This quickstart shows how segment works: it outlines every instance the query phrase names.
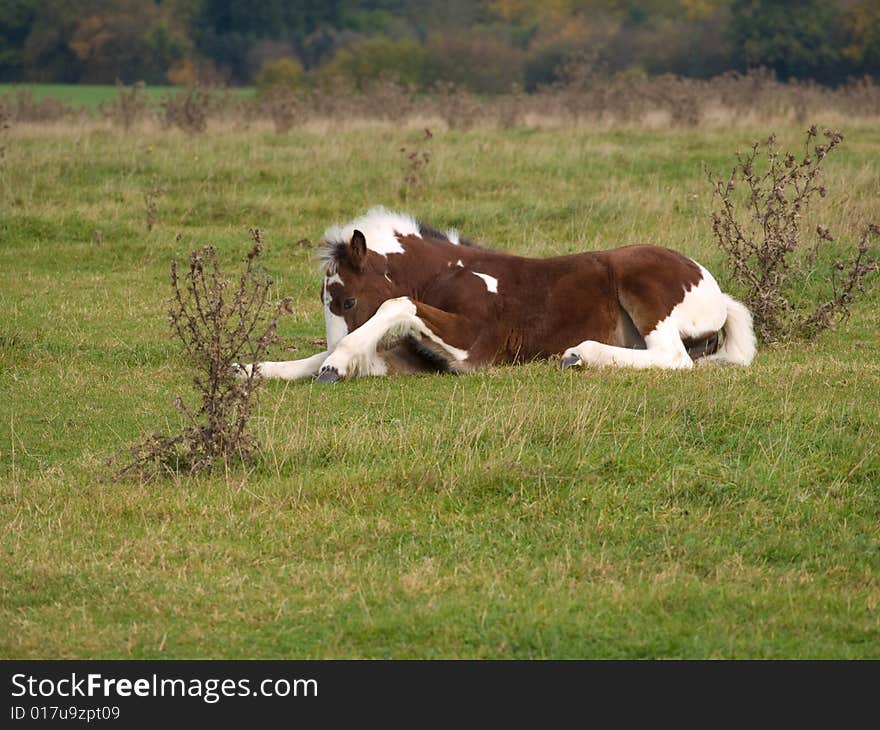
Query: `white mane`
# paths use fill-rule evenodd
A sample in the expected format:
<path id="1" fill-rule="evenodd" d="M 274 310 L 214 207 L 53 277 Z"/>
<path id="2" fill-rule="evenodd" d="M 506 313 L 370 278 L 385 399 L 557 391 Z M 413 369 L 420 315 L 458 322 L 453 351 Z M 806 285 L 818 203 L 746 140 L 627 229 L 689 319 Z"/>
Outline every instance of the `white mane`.
<path id="1" fill-rule="evenodd" d="M 367 248 L 382 255 L 393 253 L 403 253 L 404 250 L 395 234 L 421 236 L 419 224 L 413 216 L 388 210 L 381 205 L 369 209 L 366 214 L 342 226 L 332 226 L 325 231 L 324 238 L 328 244 L 345 244 L 350 241 L 355 230 L 360 230 L 365 236 Z"/>
<path id="2" fill-rule="evenodd" d="M 403 253 L 404 249 L 397 237 L 398 235 L 423 237 L 421 225 L 412 215 L 389 210 L 382 206 L 374 206 L 363 215 L 345 224 L 331 226 L 324 232 L 324 243 L 319 254 L 322 265 L 329 273 L 333 273 L 340 247 L 349 244 L 355 230 L 361 231 L 364 235 L 368 249 L 383 256 L 393 253 Z M 451 244 L 460 244 L 459 233 L 454 229 L 450 229 L 442 234 Z"/>

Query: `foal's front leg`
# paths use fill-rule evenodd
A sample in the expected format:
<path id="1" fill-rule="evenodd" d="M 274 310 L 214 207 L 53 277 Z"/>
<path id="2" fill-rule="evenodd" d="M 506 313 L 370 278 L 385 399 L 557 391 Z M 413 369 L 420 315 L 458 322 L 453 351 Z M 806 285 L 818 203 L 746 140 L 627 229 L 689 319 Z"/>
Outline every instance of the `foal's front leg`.
<path id="1" fill-rule="evenodd" d="M 329 353 L 325 351 L 307 358 L 291 361 L 270 361 L 260 362 L 253 365 L 237 365 L 233 366 L 242 377 L 249 377 L 255 366 L 257 376 L 263 378 L 275 378 L 287 380 L 297 380 L 312 377 L 318 372 L 321 366 L 327 358 Z"/>
<path id="2" fill-rule="evenodd" d="M 413 334 L 428 341 L 454 364 L 464 363 L 468 357 L 467 351 L 448 344 L 448 335 L 444 339 L 444 329 L 456 326 L 458 317 L 421 303 L 415 302 L 407 297 L 386 300 L 368 321 L 341 339 L 337 346 L 320 367 L 316 381 L 326 383 L 335 382 L 347 376 L 360 375 L 383 375 L 387 372 L 386 361 L 377 355 L 377 346 L 387 334 L 396 331 L 402 334 Z"/>

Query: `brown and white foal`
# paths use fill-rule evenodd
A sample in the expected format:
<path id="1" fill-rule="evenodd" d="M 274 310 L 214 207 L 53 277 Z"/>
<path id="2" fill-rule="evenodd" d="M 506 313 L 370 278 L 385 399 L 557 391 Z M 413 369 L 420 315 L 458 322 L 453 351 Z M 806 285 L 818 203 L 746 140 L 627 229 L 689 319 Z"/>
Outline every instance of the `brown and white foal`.
<path id="1" fill-rule="evenodd" d="M 326 274 L 322 289 L 328 350 L 300 361 L 258 363 L 258 375 L 269 378 L 299 379 L 316 375 L 319 382 L 332 382 L 346 377 L 426 370 L 464 372 L 492 364 L 521 362 L 561 354 L 563 366 L 608 366 L 689 368 L 698 360 L 748 365 L 756 352 L 750 311 L 722 291 L 710 273 L 695 261 L 671 250 L 647 245 L 543 259 L 523 258 L 479 247 L 461 239 L 453 229 L 444 234 L 421 225 L 413 218 L 378 207 L 346 225 L 327 229 L 321 254 Z"/>

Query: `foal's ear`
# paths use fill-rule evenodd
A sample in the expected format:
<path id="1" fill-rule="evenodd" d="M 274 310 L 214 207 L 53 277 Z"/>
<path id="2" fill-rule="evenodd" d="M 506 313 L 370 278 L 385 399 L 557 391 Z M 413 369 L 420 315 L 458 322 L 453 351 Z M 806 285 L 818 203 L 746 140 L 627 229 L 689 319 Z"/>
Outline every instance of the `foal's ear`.
<path id="1" fill-rule="evenodd" d="M 367 247 L 364 234 L 358 230 L 354 230 L 350 244 L 350 254 L 351 262 L 355 268 L 359 270 L 363 267 L 367 254 Z"/>

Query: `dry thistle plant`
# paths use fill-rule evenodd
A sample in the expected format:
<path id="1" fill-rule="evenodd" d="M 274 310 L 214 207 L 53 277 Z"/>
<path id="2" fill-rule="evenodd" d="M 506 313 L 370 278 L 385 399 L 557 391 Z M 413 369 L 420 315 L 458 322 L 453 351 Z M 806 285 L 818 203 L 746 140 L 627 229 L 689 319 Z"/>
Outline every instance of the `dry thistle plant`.
<path id="1" fill-rule="evenodd" d="M 251 229 L 253 244 L 246 258 L 244 269 L 235 283 L 220 271 L 215 250 L 211 245 L 190 253 L 188 270 L 181 276 L 175 260 L 171 266 L 172 303 L 169 315 L 172 333 L 182 343 L 184 355 L 195 371 L 193 382 L 202 402 L 196 410 L 188 407 L 179 395 L 173 402 L 189 423 L 181 433 L 169 435 L 152 434 L 139 444 L 113 457 L 111 462 L 127 454 L 128 462 L 114 473 L 117 480 L 134 477 L 147 483 L 163 475 L 195 474 L 208 472 L 218 464 L 249 463 L 254 460 L 255 444 L 248 428 L 259 378 L 236 370 L 232 364 L 238 361 L 255 362 L 265 359 L 270 344 L 276 340 L 277 318 L 282 311 L 289 311 L 289 298 L 273 306 L 269 301 L 271 278 L 259 272 L 257 266 L 263 248 L 260 230 Z"/>
<path id="2" fill-rule="evenodd" d="M 416 98 L 416 89 L 411 85 L 404 84 L 386 75 L 382 74 L 375 80 L 365 85 L 362 92 L 362 101 L 361 108 L 368 117 L 391 122 L 399 123 L 411 116 L 417 111 Z"/>
<path id="3" fill-rule="evenodd" d="M 848 317 L 850 313 L 849 306 L 858 294 L 865 294 L 864 282 L 866 278 L 880 271 L 880 258 L 869 254 L 872 239 L 880 243 L 880 226 L 870 222 L 862 231 L 853 257 L 847 263 L 839 259 L 834 262 L 831 272 L 831 293 L 828 299 L 817 306 L 812 314 L 802 319 L 799 324 L 801 333 L 805 336 L 812 337 L 824 330 L 832 327 L 839 321 Z"/>
<path id="4" fill-rule="evenodd" d="M 158 221 L 158 199 L 163 195 L 165 191 L 154 179 L 150 187 L 144 192 L 145 214 L 145 223 L 148 231 L 152 231 Z"/>
<path id="5" fill-rule="evenodd" d="M 464 88 L 452 82 L 444 81 L 437 81 L 432 88 L 432 96 L 437 114 L 442 117 L 450 130 L 467 130 L 472 128 L 476 125 L 484 111 L 484 107 L 476 97 Z"/>
<path id="6" fill-rule="evenodd" d="M 130 130 L 135 123 L 144 117 L 149 106 L 149 101 L 144 82 L 137 82 L 129 88 L 117 80 L 116 84 L 117 96 L 111 101 L 102 103 L 99 108 L 100 112 L 104 118 L 126 131 Z"/>
<path id="7" fill-rule="evenodd" d="M 652 80 L 649 88 L 653 91 L 653 99 L 659 108 L 666 109 L 670 116 L 670 120 L 673 125 L 683 127 L 697 127 L 701 120 L 703 100 L 706 92 L 702 82 L 668 74 L 664 74 Z"/>
<path id="8" fill-rule="evenodd" d="M 510 129 L 522 124 L 524 117 L 527 97 L 524 91 L 520 85 L 515 83 L 511 87 L 509 93 L 502 95 L 496 100 L 495 109 L 498 125 L 502 129 Z"/>
<path id="9" fill-rule="evenodd" d="M 11 127 L 11 112 L 4 104 L 0 103 L 0 162 L 5 158 L 8 141 L 8 132 Z"/>
<path id="10" fill-rule="evenodd" d="M 322 80 L 310 90 L 308 101 L 310 115 L 314 117 L 332 120 L 334 124 L 341 120 L 346 120 L 362 114 L 361 105 L 363 100 L 359 98 L 356 88 L 350 81 L 338 76 L 334 75 Z"/>
<path id="11" fill-rule="evenodd" d="M 217 105 L 216 101 L 210 91 L 198 85 L 194 85 L 180 92 L 167 94 L 160 103 L 160 121 L 164 129 L 176 126 L 189 134 L 201 133 L 206 131 L 208 118 Z"/>
<path id="12" fill-rule="evenodd" d="M 811 338 L 849 315 L 849 306 L 857 294 L 863 292 L 865 279 L 878 270 L 878 260 L 868 255 L 871 240 L 878 235 L 878 226 L 869 223 L 847 261 L 837 260 L 821 278 L 831 291 L 819 295 L 820 303 L 803 301 L 807 283 L 820 266 L 820 258 L 834 238 L 827 228 L 819 225 L 812 234 L 803 230 L 804 217 L 816 196 L 825 197 L 828 192 L 821 182 L 821 164 L 843 141 L 842 133 L 826 129 L 823 133 L 824 142 L 819 142 L 817 128 L 813 126 L 807 130 L 803 157 L 779 152 L 774 134 L 763 144 L 755 142 L 747 154 L 737 153 L 737 163 L 727 180 L 710 178 L 719 207 L 712 215 L 714 238 L 727 257 L 733 278 L 744 290 L 743 300 L 753 313 L 756 333 L 767 343 L 798 337 Z"/>
<path id="13" fill-rule="evenodd" d="M 289 132 L 293 127 L 302 125 L 307 118 L 308 108 L 303 98 L 292 90 L 282 86 L 274 86 L 265 93 L 259 104 L 260 111 L 266 113 L 272 121 L 276 134 L 283 134 Z"/>
<path id="14" fill-rule="evenodd" d="M 432 153 L 429 146 L 433 135 L 429 128 L 425 128 L 424 133 L 413 148 L 403 147 L 399 149 L 403 157 L 403 176 L 402 185 L 399 192 L 402 199 L 407 200 L 410 195 L 421 187 L 425 172 L 432 159 Z"/>
<path id="15" fill-rule="evenodd" d="M 8 111 L 12 120 L 20 123 L 25 122 L 49 123 L 67 119 L 83 118 L 84 114 L 82 109 L 76 110 L 68 104 L 56 98 L 48 97 L 38 100 L 34 96 L 32 90 L 28 88 L 21 88 L 12 93 L 6 94 L 3 98 L 3 105 L 8 107 Z"/>

